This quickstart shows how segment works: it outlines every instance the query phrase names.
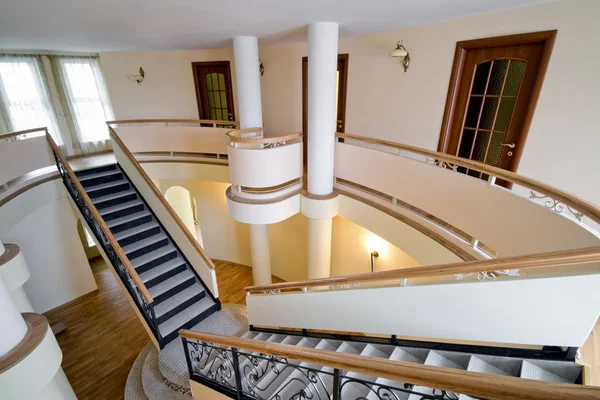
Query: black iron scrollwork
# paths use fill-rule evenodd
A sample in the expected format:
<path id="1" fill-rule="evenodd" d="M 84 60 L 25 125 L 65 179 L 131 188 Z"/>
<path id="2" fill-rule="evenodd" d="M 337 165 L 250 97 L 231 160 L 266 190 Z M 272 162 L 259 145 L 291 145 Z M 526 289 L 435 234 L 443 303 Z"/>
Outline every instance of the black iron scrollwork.
<path id="1" fill-rule="evenodd" d="M 378 380 L 369 381 L 361 378 L 365 376 L 304 362 L 299 362 L 271 355 L 256 353 L 246 353 L 236 349 L 184 338 L 183 343 L 191 379 L 227 394 L 242 399 L 260 400 L 264 399 L 279 400 L 293 399 L 298 400 L 404 400 L 408 398 L 416 400 L 458 400 L 459 394 L 434 388 L 417 387 L 411 384 L 384 380 L 385 384 Z"/>

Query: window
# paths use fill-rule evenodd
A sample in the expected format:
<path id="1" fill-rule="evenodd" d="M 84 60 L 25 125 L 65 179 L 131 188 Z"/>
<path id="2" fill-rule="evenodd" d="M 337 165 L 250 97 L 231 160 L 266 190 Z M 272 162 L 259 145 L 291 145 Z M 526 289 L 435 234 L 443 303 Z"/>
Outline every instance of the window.
<path id="1" fill-rule="evenodd" d="M 9 129 L 15 131 L 43 127 L 47 127 L 57 142 L 61 143 L 54 114 L 42 75 L 39 60 L 34 56 L 0 56 L 0 115 Z M 36 133 L 41 136 L 44 133 Z"/>
<path id="2" fill-rule="evenodd" d="M 105 123 L 106 119 L 112 119 L 112 115 L 104 85 L 103 79 L 96 58 L 88 57 L 81 58 L 77 57 L 58 57 L 61 81 L 66 99 L 75 127 L 76 133 L 82 145 L 97 142 L 104 142 L 109 139 L 108 130 Z"/>

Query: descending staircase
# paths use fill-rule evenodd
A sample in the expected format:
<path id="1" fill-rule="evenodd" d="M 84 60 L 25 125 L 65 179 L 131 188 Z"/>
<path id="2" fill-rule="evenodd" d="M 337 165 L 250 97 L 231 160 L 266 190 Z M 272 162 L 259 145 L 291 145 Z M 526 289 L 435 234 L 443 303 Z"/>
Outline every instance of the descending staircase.
<path id="1" fill-rule="evenodd" d="M 213 297 L 172 239 L 125 174 L 117 164 L 80 171 L 75 174 L 89 197 L 130 261 L 154 300 L 154 309 L 161 347 L 176 338 L 179 329 L 191 327 L 220 308 L 220 302 Z"/>
<path id="2" fill-rule="evenodd" d="M 327 339 L 250 331 L 242 336 L 244 338 L 337 352 L 346 353 L 425 365 L 450 368 L 459 370 L 561 383 L 581 383 L 582 369 L 573 362 L 542 359 L 528 359 L 409 347 Z M 279 361 L 258 352 L 246 353 L 240 350 L 238 358 L 242 392 L 251 398 L 268 399 L 282 399 L 301 398 L 305 395 L 313 399 L 328 399 L 332 397 L 334 381 L 333 369 L 313 363 L 288 360 Z M 341 399 L 369 399 L 396 398 L 401 400 L 436 399 L 472 399 L 469 396 L 382 378 L 343 370 L 340 379 Z M 219 369 L 225 368 L 222 353 L 215 351 L 204 351 L 195 358 L 189 350 L 193 370 L 192 379 L 215 388 L 214 378 L 218 377 L 222 381 L 215 387 L 230 395 L 236 387 L 235 374 L 228 376 L 218 374 Z"/>

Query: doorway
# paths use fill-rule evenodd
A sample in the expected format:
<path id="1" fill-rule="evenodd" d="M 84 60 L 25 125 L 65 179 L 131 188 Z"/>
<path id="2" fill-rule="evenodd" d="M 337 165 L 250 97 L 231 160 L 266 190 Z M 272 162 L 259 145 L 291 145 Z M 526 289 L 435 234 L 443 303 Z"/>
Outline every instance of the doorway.
<path id="1" fill-rule="evenodd" d="M 229 61 L 217 61 L 213 62 L 193 62 L 192 64 L 199 115 L 200 119 L 226 121 L 235 121 L 235 116 L 231 78 Z M 219 127 L 229 127 L 229 125 L 219 125 Z"/>
<path id="2" fill-rule="evenodd" d="M 335 120 L 336 132 L 345 132 L 346 97 L 347 95 L 347 84 L 348 68 L 349 54 L 338 54 L 337 73 L 336 98 L 336 115 Z M 307 161 L 308 147 L 308 143 L 309 139 L 308 134 L 308 57 L 302 57 L 302 107 L 303 119 L 302 123 L 304 156 L 304 164 L 306 165 Z"/>
<path id="3" fill-rule="evenodd" d="M 550 57 L 557 30 L 457 42 L 456 50 L 438 149 L 438 151 L 477 161 L 513 172 L 517 170 Z M 458 171 L 480 179 L 487 179 L 487 175 L 459 166 Z M 496 181 L 500 185 L 508 186 L 507 182 Z"/>

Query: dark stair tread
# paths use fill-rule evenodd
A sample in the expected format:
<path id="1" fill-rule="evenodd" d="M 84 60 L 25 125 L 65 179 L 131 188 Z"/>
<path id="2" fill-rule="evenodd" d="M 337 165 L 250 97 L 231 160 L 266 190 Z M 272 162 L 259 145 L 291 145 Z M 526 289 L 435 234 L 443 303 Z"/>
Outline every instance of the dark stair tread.
<path id="1" fill-rule="evenodd" d="M 122 197 L 132 194 L 136 194 L 136 193 L 132 188 L 128 190 L 110 194 L 108 195 L 99 197 L 92 199 L 92 203 L 95 205 L 109 200 L 113 200 Z"/>
<path id="2" fill-rule="evenodd" d="M 121 174 L 122 174 L 121 170 L 120 169 L 116 169 L 114 170 L 102 171 L 97 173 L 86 175 L 79 177 L 79 179 L 82 184 L 89 180 L 95 179 L 112 175 Z"/>
<path id="3" fill-rule="evenodd" d="M 206 311 L 215 304 L 210 297 L 205 297 L 200 301 L 193 304 L 166 321 L 165 321 L 159 325 L 159 330 L 162 336 L 165 337 L 181 328 L 185 324 L 199 315 Z"/>
<path id="4" fill-rule="evenodd" d="M 115 181 L 113 181 L 99 184 L 95 185 L 89 186 L 85 189 L 88 194 L 98 191 L 107 189 L 116 186 L 126 184 L 130 184 L 127 180 L 123 179 Z"/>
<path id="5" fill-rule="evenodd" d="M 156 317 L 159 318 L 165 314 L 178 306 L 183 303 L 191 299 L 196 296 L 203 295 L 204 289 L 199 285 L 192 285 L 165 301 L 155 306 L 154 309 Z"/>
<path id="6" fill-rule="evenodd" d="M 136 219 L 150 215 L 150 213 L 148 210 L 144 210 L 138 212 L 121 217 L 107 222 L 107 226 L 110 228 L 120 225 L 124 223 L 136 220 Z"/>
<path id="7" fill-rule="evenodd" d="M 155 243 L 159 241 L 167 239 L 168 241 L 168 236 L 163 233 L 164 232 L 161 232 L 142 240 L 136 242 L 132 244 L 122 247 L 125 254 L 129 254 L 135 251 L 142 249 Z"/>
<path id="8" fill-rule="evenodd" d="M 185 261 L 181 257 L 177 257 L 147 271 L 140 274 L 139 275 L 143 282 L 145 283 L 162 275 L 180 266 L 185 264 Z"/>
<path id="9" fill-rule="evenodd" d="M 75 172 L 75 175 L 80 179 L 95 173 L 112 170 L 113 171 L 117 170 L 117 164 L 107 164 L 109 165 L 104 165 L 96 167 L 84 169 L 79 170 Z"/>
<path id="10" fill-rule="evenodd" d="M 157 297 L 165 293 L 183 283 L 195 277 L 193 273 L 187 269 L 183 271 L 159 284 L 148 289 L 152 297 Z"/>
<path id="11" fill-rule="evenodd" d="M 137 268 L 156 259 L 173 252 L 177 252 L 177 249 L 172 245 L 170 244 L 160 248 L 143 255 L 131 261 L 132 265 Z M 162 268 L 162 264 L 158 264 L 155 268 Z"/>
<path id="12" fill-rule="evenodd" d="M 114 212 L 117 212 L 125 209 L 139 205 L 144 203 L 141 200 L 137 199 L 136 200 L 132 200 L 124 203 L 113 206 L 103 209 L 99 210 L 99 211 L 102 216 L 110 214 Z"/>
<path id="13" fill-rule="evenodd" d="M 114 235 L 115 239 L 118 241 L 138 234 L 152 228 L 157 227 L 159 226 L 157 222 L 153 220 L 153 221 L 146 223 L 119 233 L 115 234 Z"/>

